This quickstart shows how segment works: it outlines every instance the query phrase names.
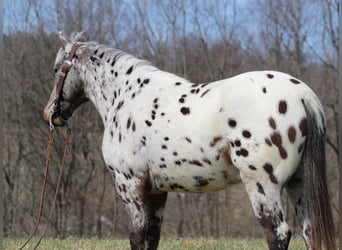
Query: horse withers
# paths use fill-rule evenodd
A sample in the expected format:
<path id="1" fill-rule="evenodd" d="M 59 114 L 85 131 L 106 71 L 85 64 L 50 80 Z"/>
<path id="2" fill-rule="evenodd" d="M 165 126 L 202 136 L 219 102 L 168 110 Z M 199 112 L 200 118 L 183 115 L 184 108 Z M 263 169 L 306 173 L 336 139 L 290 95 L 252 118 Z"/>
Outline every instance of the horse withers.
<path id="1" fill-rule="evenodd" d="M 254 213 L 264 230 L 269 249 L 287 249 L 291 235 L 282 204 L 281 194 L 284 187 L 294 205 L 298 222 L 308 249 L 336 249 L 333 223 L 326 181 L 325 140 L 325 118 L 322 106 L 316 95 L 306 84 L 290 75 L 273 71 L 263 71 L 249 72 L 219 81 L 197 84 L 170 73 L 162 71 L 147 62 L 121 51 L 93 42 L 80 42 L 81 33 L 73 33 L 69 39 L 60 32 L 61 47 L 58 52 L 55 63 L 56 75 L 54 88 L 44 112 L 44 119 L 55 125 L 64 125 L 75 109 L 88 99 L 94 104 L 102 119 L 104 126 L 102 150 L 105 163 L 114 177 L 116 189 L 124 204 L 129 216 L 130 243 L 132 249 L 157 249 L 159 241 L 164 209 L 168 192 L 208 192 L 227 188 L 231 184 L 241 180 L 245 186 Z"/>

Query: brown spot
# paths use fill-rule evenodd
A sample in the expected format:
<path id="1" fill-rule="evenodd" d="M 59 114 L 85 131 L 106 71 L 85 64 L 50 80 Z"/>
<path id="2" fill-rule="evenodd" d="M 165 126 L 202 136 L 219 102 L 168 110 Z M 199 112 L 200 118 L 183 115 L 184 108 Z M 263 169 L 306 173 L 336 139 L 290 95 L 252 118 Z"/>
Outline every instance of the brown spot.
<path id="1" fill-rule="evenodd" d="M 307 120 L 308 119 L 304 118 L 300 121 L 299 127 L 301 132 L 301 135 L 304 136 L 302 137 L 307 136 Z"/>
<path id="2" fill-rule="evenodd" d="M 289 126 L 288 133 L 288 137 L 291 143 L 295 143 L 294 142 L 296 138 L 296 131 L 295 127 L 291 126 L 290 128 Z"/>
<path id="3" fill-rule="evenodd" d="M 247 130 L 244 130 L 242 133 L 242 135 L 246 138 L 250 138 L 251 137 L 251 133 Z"/>
<path id="4" fill-rule="evenodd" d="M 132 127 L 133 133 L 136 129 L 136 127 L 135 122 L 133 122 Z"/>
<path id="5" fill-rule="evenodd" d="M 130 117 L 127 121 L 127 129 L 129 129 L 131 124 L 131 119 Z"/>
<path id="6" fill-rule="evenodd" d="M 287 157 L 287 153 L 285 149 L 286 148 L 281 147 L 280 149 L 279 147 L 279 153 L 281 157 L 281 158 L 286 159 Z"/>
<path id="7" fill-rule="evenodd" d="M 202 159 L 203 162 L 209 164 L 207 165 L 212 165 L 211 161 L 209 159 L 205 158 Z"/>
<path id="8" fill-rule="evenodd" d="M 235 140 L 235 144 L 238 148 L 239 146 L 240 148 L 241 144 L 240 140 Z"/>
<path id="9" fill-rule="evenodd" d="M 278 109 L 280 114 L 285 114 L 287 110 L 287 105 L 286 101 L 283 100 L 279 102 L 279 104 Z"/>
<path id="10" fill-rule="evenodd" d="M 193 160 L 189 161 L 189 164 L 200 166 L 204 166 L 203 165 L 200 161 L 196 160 Z"/>
<path id="11" fill-rule="evenodd" d="M 268 174 L 273 174 L 273 166 L 271 164 L 267 163 L 265 163 L 263 167 Z"/>
<path id="12" fill-rule="evenodd" d="M 167 149 L 167 146 L 166 145 L 162 145 L 161 148 L 163 149 Z"/>
<path id="13" fill-rule="evenodd" d="M 202 176 L 194 176 L 193 179 L 196 180 L 197 184 L 196 182 L 195 187 L 201 187 L 205 186 L 209 184 L 209 182 L 206 178 L 205 180 Z"/>
<path id="14" fill-rule="evenodd" d="M 187 137 L 185 137 L 185 140 L 189 142 L 190 143 L 192 143 L 191 139 Z"/>
<path id="15" fill-rule="evenodd" d="M 237 123 L 234 119 L 228 119 L 228 125 L 233 128 L 236 127 Z"/>
<path id="16" fill-rule="evenodd" d="M 243 157 L 247 157 L 249 153 L 246 149 L 242 148 L 240 151 L 240 153 Z"/>
<path id="17" fill-rule="evenodd" d="M 263 93 L 267 93 L 266 87 L 263 87 L 262 90 Z"/>
<path id="18" fill-rule="evenodd" d="M 276 178 L 273 173 L 273 166 L 271 164 L 267 163 L 265 163 L 263 167 L 264 169 L 269 175 L 271 182 L 277 184 L 278 182 Z"/>
<path id="19" fill-rule="evenodd" d="M 133 70 L 133 66 L 132 66 L 127 70 L 126 74 L 131 74 Z"/>
<path id="20" fill-rule="evenodd" d="M 151 125 L 152 127 L 152 122 L 148 120 L 145 120 L 146 125 L 150 127 Z"/>
<path id="21" fill-rule="evenodd" d="M 120 101 L 118 104 L 116 109 L 117 111 L 123 106 L 124 102 L 125 101 Z"/>
<path id="22" fill-rule="evenodd" d="M 271 140 L 273 144 L 277 146 L 281 157 L 284 159 L 288 158 L 287 157 L 287 153 L 285 149 L 283 148 L 282 144 L 282 140 L 281 136 L 278 132 L 274 132 L 271 136 Z"/>
<path id="23" fill-rule="evenodd" d="M 271 79 L 275 76 L 274 75 L 269 73 L 268 75 L 267 73 L 267 77 L 270 79 Z"/>
<path id="24" fill-rule="evenodd" d="M 211 89 L 207 89 L 206 91 L 202 93 L 200 97 L 202 97 L 207 94 L 210 90 Z"/>
<path id="25" fill-rule="evenodd" d="M 256 170 L 256 167 L 252 165 L 247 166 L 252 170 Z"/>
<path id="26" fill-rule="evenodd" d="M 180 111 L 183 115 L 187 115 L 190 114 L 190 108 L 188 107 L 182 107 L 180 110 Z"/>
<path id="27" fill-rule="evenodd" d="M 271 136 L 271 140 L 273 144 L 274 144 L 278 147 L 280 147 L 282 143 L 281 135 L 277 132 L 274 132 Z"/>
<path id="28" fill-rule="evenodd" d="M 272 146 L 272 142 L 267 138 L 266 137 L 265 142 L 268 146 Z"/>
<path id="29" fill-rule="evenodd" d="M 217 136 L 215 137 L 211 140 L 209 145 L 211 146 L 209 147 L 214 147 L 217 143 L 218 142 L 223 139 L 222 138 L 221 136 Z"/>
<path id="30" fill-rule="evenodd" d="M 291 78 L 290 81 L 295 84 L 299 84 L 301 82 L 296 79 L 292 78 Z"/>
<path id="31" fill-rule="evenodd" d="M 265 195 L 264 189 L 263 189 L 262 185 L 258 182 L 256 183 L 257 187 L 257 191 L 262 194 Z"/>
<path id="32" fill-rule="evenodd" d="M 276 129 L 276 123 L 272 117 L 270 118 L 269 119 L 269 125 L 270 125 L 272 129 Z"/>
<path id="33" fill-rule="evenodd" d="M 181 82 L 176 82 L 175 85 L 177 86 L 181 85 Z"/>

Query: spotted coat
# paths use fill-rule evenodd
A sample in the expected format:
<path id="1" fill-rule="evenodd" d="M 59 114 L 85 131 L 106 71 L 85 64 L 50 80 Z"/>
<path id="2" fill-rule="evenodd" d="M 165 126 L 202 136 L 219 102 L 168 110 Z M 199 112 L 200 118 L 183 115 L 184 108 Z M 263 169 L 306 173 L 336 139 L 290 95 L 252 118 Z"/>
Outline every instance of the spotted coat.
<path id="1" fill-rule="evenodd" d="M 312 111 L 320 131 L 325 131 L 325 122 L 322 107 L 317 97 L 306 84 L 294 77 L 284 73 L 272 71 L 258 71 L 245 73 L 223 80 L 207 83 L 192 83 L 177 75 L 162 71 L 145 61 L 136 58 L 119 50 L 94 43 L 83 43 L 76 53 L 63 89 L 64 101 L 63 105 L 64 113 L 71 115 L 73 110 L 81 103 L 75 103 L 75 99 L 89 99 L 94 104 L 104 123 L 104 133 L 102 147 L 104 160 L 110 171 L 114 174 L 117 192 L 127 207 L 131 220 L 131 248 L 140 249 L 144 245 L 153 249 L 158 246 L 162 213 L 166 200 L 165 192 L 206 192 L 223 189 L 234 183 L 242 180 L 250 199 L 254 213 L 265 230 L 270 249 L 286 249 L 291 235 L 281 203 L 281 189 L 298 171 L 308 132 L 306 105 Z M 304 231 L 311 225 L 304 218 L 299 201 L 300 197 L 294 191 L 293 200 L 298 206 L 298 216 Z M 56 61 L 57 69 L 73 44 L 64 40 L 64 48 L 59 51 Z M 53 92 L 45 111 L 46 120 L 51 108 L 51 103 L 55 97 Z M 146 240 L 146 235 L 155 240 Z"/>

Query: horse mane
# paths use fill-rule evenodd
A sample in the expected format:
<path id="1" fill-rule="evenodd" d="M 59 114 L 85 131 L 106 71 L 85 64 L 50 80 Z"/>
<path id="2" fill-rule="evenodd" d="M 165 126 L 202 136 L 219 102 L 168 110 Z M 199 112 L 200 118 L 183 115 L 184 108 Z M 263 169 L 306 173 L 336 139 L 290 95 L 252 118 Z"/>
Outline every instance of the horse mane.
<path id="1" fill-rule="evenodd" d="M 72 32 L 68 38 L 71 43 L 79 43 L 82 45 L 86 45 L 92 47 L 94 47 L 94 50 L 97 50 L 97 54 L 99 55 L 103 53 L 103 55 L 107 55 L 107 57 L 116 58 L 116 60 L 122 59 L 124 64 L 125 63 L 129 63 L 134 65 L 134 67 L 147 66 L 151 68 L 151 70 L 156 70 L 156 67 L 152 66 L 152 65 L 149 61 L 141 59 L 138 58 L 119 49 L 113 48 L 103 44 L 99 44 L 98 42 L 94 41 L 86 41 L 84 38 L 84 31 L 79 32 L 75 31 L 73 32 Z M 66 54 L 62 54 L 61 57 L 64 58 Z"/>

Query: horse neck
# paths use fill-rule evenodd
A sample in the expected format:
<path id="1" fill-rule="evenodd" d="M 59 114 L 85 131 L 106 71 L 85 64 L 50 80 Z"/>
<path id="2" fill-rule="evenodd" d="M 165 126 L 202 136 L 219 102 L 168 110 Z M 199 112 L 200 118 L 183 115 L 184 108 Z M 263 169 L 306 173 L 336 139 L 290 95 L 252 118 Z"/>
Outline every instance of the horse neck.
<path id="1" fill-rule="evenodd" d="M 110 112 L 116 112 L 122 100 L 125 100 L 134 90 L 128 91 L 129 88 L 136 88 L 137 84 L 129 84 L 132 80 L 131 72 L 137 68 L 139 64 L 147 65 L 145 61 L 140 60 L 119 50 L 103 47 L 105 46 L 90 46 L 85 49 L 79 61 L 78 68 L 79 74 L 83 82 L 85 95 L 90 99 L 95 106 L 105 124 L 110 120 Z M 151 66 L 144 66 L 154 70 L 156 69 Z"/>

